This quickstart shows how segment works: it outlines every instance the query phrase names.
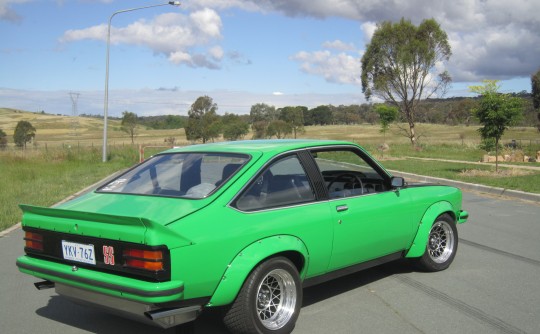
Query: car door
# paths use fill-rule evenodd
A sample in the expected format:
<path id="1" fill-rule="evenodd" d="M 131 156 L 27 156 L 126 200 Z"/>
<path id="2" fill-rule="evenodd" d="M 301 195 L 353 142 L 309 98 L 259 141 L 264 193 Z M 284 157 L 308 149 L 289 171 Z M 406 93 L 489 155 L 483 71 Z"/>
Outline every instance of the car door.
<path id="1" fill-rule="evenodd" d="M 305 245 L 309 253 L 306 277 L 324 274 L 327 270 L 331 254 L 333 238 L 332 236 L 331 213 L 326 201 L 319 201 L 319 195 L 313 186 L 297 153 L 283 155 L 276 158 L 259 171 L 237 198 L 233 201 L 232 206 L 245 214 L 241 218 L 251 223 L 252 228 L 244 230 L 244 236 L 252 232 L 261 234 L 254 238 L 261 238 L 265 236 L 284 235 L 294 236 Z"/>
<path id="2" fill-rule="evenodd" d="M 390 185 L 390 176 L 365 153 L 356 148 L 344 147 L 335 149 L 318 150 L 311 152 L 324 178 L 328 193 L 328 204 L 332 213 L 334 236 L 333 248 L 329 266 L 329 270 L 334 270 L 399 252 L 407 248 L 414 232 L 410 213 L 410 201 L 406 191 L 392 189 Z"/>

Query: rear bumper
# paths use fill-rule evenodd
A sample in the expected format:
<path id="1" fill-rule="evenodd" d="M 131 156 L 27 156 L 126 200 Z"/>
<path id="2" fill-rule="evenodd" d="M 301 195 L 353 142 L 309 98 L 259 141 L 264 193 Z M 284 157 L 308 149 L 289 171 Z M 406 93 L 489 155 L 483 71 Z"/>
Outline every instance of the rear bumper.
<path id="1" fill-rule="evenodd" d="M 202 305 L 195 305 L 177 308 L 159 308 L 154 305 L 146 304 L 94 292 L 63 284 L 55 284 L 55 289 L 58 294 L 71 300 L 75 303 L 100 309 L 113 314 L 139 322 L 163 328 L 168 328 L 192 321 L 196 319 L 202 310 Z"/>
<path id="2" fill-rule="evenodd" d="M 111 313 L 163 328 L 167 328 L 195 320 L 208 300 L 196 299 L 191 301 L 183 299 L 183 282 L 177 281 L 154 283 L 119 276 L 37 259 L 26 256 L 17 259 L 17 266 L 21 272 L 47 280 L 47 284 L 39 284 L 35 286 L 39 288 L 55 287 L 57 293 L 72 300 L 76 303 L 96 307 Z"/>
<path id="3" fill-rule="evenodd" d="M 108 295 L 150 304 L 171 302 L 178 301 L 183 299 L 184 284 L 180 281 L 157 282 L 148 282 L 107 273 L 100 272 L 74 266 L 47 261 L 26 256 L 18 257 L 16 264 L 21 272 L 41 278 L 50 281 L 78 287 Z"/>

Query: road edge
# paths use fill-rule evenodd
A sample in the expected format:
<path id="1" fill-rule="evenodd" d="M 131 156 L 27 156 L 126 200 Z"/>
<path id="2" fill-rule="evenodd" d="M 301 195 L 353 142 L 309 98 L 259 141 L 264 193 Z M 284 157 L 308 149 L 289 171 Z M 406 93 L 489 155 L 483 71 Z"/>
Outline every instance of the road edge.
<path id="1" fill-rule="evenodd" d="M 389 170 L 394 176 L 398 176 L 413 179 L 420 182 L 437 183 L 452 186 L 459 188 L 463 191 L 467 191 L 490 194 L 496 196 L 531 201 L 540 204 L 540 194 L 532 193 L 509 189 L 464 182 L 441 178 L 425 176 L 416 174 Z"/>

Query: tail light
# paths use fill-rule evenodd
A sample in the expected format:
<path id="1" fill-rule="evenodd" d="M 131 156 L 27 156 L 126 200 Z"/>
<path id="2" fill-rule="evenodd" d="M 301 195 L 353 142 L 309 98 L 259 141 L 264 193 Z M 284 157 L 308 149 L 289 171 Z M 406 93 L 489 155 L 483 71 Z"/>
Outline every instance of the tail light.
<path id="1" fill-rule="evenodd" d="M 41 251 L 41 252 L 44 250 L 43 245 L 43 236 L 40 234 L 33 232 L 31 232 L 25 231 L 25 238 L 24 236 L 25 244 L 25 248 L 30 249 L 28 250 Z"/>
<path id="2" fill-rule="evenodd" d="M 125 249 L 123 253 L 124 261 L 124 265 L 128 267 L 146 270 L 151 271 L 159 271 L 164 270 L 164 256 L 162 250 L 153 250 L 131 249 Z"/>

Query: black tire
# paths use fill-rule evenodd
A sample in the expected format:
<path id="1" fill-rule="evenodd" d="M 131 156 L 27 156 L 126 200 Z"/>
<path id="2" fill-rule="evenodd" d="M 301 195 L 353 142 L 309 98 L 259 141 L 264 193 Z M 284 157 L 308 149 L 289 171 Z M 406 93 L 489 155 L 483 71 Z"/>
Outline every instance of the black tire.
<path id="1" fill-rule="evenodd" d="M 425 252 L 422 257 L 418 258 L 416 261 L 417 266 L 422 270 L 430 272 L 442 271 L 448 268 L 453 261 L 457 251 L 458 245 L 458 234 L 455 222 L 449 214 L 443 214 L 436 219 L 431 228 L 429 234 Z"/>
<path id="2" fill-rule="evenodd" d="M 303 295 L 300 278 L 296 267 L 287 259 L 283 257 L 276 257 L 263 262 L 253 270 L 244 283 L 236 299 L 226 313 L 223 322 L 232 333 L 243 334 L 282 334 L 291 333 L 294 327 L 300 311 Z"/>

